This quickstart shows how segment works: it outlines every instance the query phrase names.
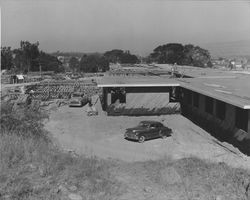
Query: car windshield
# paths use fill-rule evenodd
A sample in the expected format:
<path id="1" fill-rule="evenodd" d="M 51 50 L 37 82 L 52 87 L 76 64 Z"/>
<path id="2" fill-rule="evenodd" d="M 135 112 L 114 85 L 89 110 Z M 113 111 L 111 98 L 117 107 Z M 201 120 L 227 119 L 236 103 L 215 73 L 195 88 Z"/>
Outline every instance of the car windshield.
<path id="1" fill-rule="evenodd" d="M 149 124 L 142 122 L 140 122 L 139 125 L 141 127 L 148 127 L 149 125 Z"/>

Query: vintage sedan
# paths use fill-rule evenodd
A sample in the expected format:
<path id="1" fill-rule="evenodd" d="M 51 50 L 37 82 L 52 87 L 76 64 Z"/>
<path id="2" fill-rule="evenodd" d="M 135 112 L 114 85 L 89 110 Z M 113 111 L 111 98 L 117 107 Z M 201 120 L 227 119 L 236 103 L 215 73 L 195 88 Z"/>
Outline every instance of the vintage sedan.
<path id="1" fill-rule="evenodd" d="M 73 93 L 70 99 L 69 104 L 70 107 L 79 107 L 83 106 L 89 102 L 89 99 L 83 94 L 85 93 L 81 93 L 77 92 L 78 93 Z"/>
<path id="2" fill-rule="evenodd" d="M 124 136 L 125 139 L 137 140 L 138 142 L 142 143 L 146 140 L 156 138 L 165 138 L 172 135 L 172 129 L 169 128 L 164 126 L 162 123 L 155 121 L 141 121 L 137 127 L 131 128 L 126 129 Z"/>

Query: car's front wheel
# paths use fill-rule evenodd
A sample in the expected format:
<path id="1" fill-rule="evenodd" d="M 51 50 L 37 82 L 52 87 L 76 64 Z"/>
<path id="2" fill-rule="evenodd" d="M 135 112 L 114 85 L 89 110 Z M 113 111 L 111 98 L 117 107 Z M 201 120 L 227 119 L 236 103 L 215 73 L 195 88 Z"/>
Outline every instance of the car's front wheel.
<path id="1" fill-rule="evenodd" d="M 167 135 L 162 135 L 161 137 L 162 139 L 166 139 L 167 137 Z"/>
<path id="2" fill-rule="evenodd" d="M 160 134 L 159 132 L 161 138 L 164 139 L 168 138 L 167 137 L 167 134 L 161 131 L 160 130 Z"/>
<path id="3" fill-rule="evenodd" d="M 138 141 L 140 142 L 138 143 L 143 143 L 145 140 L 145 136 L 140 136 Z"/>

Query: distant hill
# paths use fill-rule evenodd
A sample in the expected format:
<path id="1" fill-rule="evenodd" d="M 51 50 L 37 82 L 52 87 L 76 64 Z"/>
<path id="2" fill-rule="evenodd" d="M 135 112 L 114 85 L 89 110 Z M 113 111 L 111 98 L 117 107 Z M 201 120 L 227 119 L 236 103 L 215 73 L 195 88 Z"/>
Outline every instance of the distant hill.
<path id="1" fill-rule="evenodd" d="M 250 56 L 250 40 L 242 40 L 240 41 L 226 42 L 210 43 L 201 45 L 208 50 L 213 57 L 223 56 L 221 57 L 238 56 Z"/>

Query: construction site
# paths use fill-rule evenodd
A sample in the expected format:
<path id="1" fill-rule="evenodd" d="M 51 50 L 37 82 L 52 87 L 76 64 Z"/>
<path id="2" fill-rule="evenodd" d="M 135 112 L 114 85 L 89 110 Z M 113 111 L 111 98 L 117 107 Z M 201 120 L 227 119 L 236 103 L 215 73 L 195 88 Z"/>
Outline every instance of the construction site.
<path id="1" fill-rule="evenodd" d="M 248 1 L 196 1 L 190 0 L 180 1 L 138 0 L 134 1 L 120 0 L 72 0 L 35 1 L 27 0 L 1 0 L 1 47 L 0 94 L 1 98 L 0 115 L 0 200 L 246 200 L 250 200 L 250 12 L 250 5 Z"/>
<path id="2" fill-rule="evenodd" d="M 159 189 L 158 185 L 148 180 L 147 175 L 143 175 L 143 171 L 139 173 L 141 177 L 135 179 L 136 170 L 146 170 L 145 174 L 150 174 L 155 165 L 159 168 L 159 162 L 186 162 L 185 159 L 199 159 L 220 165 L 222 162 L 233 168 L 249 170 L 250 162 L 250 97 L 248 91 L 250 91 L 249 75 L 247 71 L 235 71 L 170 65 L 150 64 L 122 65 L 116 64 L 111 66 L 110 71 L 106 72 L 101 76 L 82 77 L 75 80 L 56 80 L 52 78 L 37 82 L 14 84 L 2 84 L 2 102 L 12 102 L 16 110 L 25 106 L 38 105 L 49 114 L 49 118 L 43 122 L 45 130 L 51 133 L 54 143 L 66 152 L 70 152 L 74 155 L 84 155 L 119 163 L 120 168 L 113 168 L 113 173 L 123 184 L 128 185 L 128 192 L 118 197 L 122 199 L 145 199 L 141 194 L 149 195 L 148 186 L 152 192 L 152 198 L 164 198 L 169 195 L 175 199 L 180 199 L 186 195 L 185 190 L 174 189 L 175 185 L 182 184 L 178 181 L 180 172 L 173 168 L 162 177 L 171 177 L 178 182 L 171 183 L 167 178 L 167 184 L 173 184 L 167 189 Z M 125 130 L 135 126 L 142 121 L 156 121 L 161 123 L 172 130 L 172 135 L 164 139 L 152 139 L 141 143 L 124 139 Z M 83 93 L 90 100 L 91 104 L 84 104 L 79 107 L 70 107 L 71 96 L 76 93 Z M 217 189 L 207 190 L 203 195 L 205 199 L 213 195 Z M 190 188 L 187 190 L 195 192 L 191 196 L 197 194 L 201 195 L 201 189 Z M 89 116 L 89 111 L 94 108 L 95 112 Z M 127 167 L 122 163 L 125 162 Z"/>
<path id="3" fill-rule="evenodd" d="M 158 118 L 164 121 L 166 117 L 171 118 L 182 118 L 176 121 L 176 124 L 180 123 L 181 119 L 189 120 L 191 124 L 205 130 L 219 141 L 228 143 L 246 155 L 250 155 L 250 97 L 247 91 L 250 91 L 249 74 L 243 71 L 229 71 L 214 69 L 205 69 L 194 67 L 166 65 L 160 64 L 151 65 L 141 64 L 137 65 L 113 65 L 110 71 L 99 77 L 90 77 L 80 80 L 70 80 L 62 81 L 50 80 L 25 85 L 19 84 L 15 87 L 11 84 L 2 87 L 2 98 L 7 101 L 16 101 L 18 105 L 27 103 L 28 100 L 37 101 L 41 101 L 42 105 L 49 106 L 55 104 L 59 106 L 68 105 L 70 97 L 74 92 L 81 92 L 91 99 L 98 112 L 105 120 L 102 122 L 104 127 L 100 127 L 101 130 L 111 126 L 110 120 L 114 117 L 124 118 L 133 120 L 143 118 Z M 60 108 L 56 113 L 60 113 L 63 109 L 66 113 L 62 116 L 69 120 L 73 117 L 67 117 L 68 113 L 75 112 L 83 115 L 89 105 L 83 106 L 85 107 L 72 109 L 65 107 Z M 97 125 L 90 126 L 88 118 L 83 129 L 86 131 L 86 127 L 89 127 L 90 131 L 95 130 L 98 126 L 98 121 L 101 116 L 95 116 L 93 120 Z M 77 123 L 67 124 L 69 134 L 74 127 L 78 127 L 82 130 Z M 120 132 L 120 138 L 127 127 L 122 128 L 113 132 Z M 78 116 L 80 124 L 84 123 L 82 117 Z M 114 123 L 114 126 L 124 126 L 120 123 Z"/>

